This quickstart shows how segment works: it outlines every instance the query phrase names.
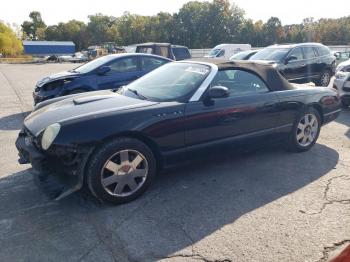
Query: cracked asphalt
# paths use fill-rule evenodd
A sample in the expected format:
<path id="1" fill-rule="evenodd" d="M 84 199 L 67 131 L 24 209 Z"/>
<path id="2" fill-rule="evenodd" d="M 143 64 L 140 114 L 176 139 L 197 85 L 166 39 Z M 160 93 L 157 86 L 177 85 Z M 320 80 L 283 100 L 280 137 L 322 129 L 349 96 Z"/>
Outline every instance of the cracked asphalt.
<path id="1" fill-rule="evenodd" d="M 114 206 L 98 203 L 87 193 L 79 192 L 59 202 L 53 201 L 50 192 L 54 189 L 38 183 L 30 166 L 17 164 L 17 153 L 14 143 L 25 116 L 32 108 L 32 92 L 36 81 L 48 74 L 72 68 L 71 64 L 12 65 L 0 64 L 0 257 L 0 261 L 196 261 L 327 261 L 350 243 L 350 110 L 344 110 L 336 121 L 323 127 L 318 142 L 310 152 L 295 154 L 286 152 L 278 146 L 262 146 L 247 150 L 232 148 L 225 148 L 162 173 L 147 193 L 137 200 L 126 205 Z"/>

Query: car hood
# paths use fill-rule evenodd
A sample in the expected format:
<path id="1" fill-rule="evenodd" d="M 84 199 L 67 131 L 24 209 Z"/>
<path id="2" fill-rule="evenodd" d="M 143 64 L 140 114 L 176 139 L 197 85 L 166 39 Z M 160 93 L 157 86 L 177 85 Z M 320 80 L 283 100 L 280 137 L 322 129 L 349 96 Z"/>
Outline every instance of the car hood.
<path id="1" fill-rule="evenodd" d="M 47 83 L 57 80 L 69 78 L 74 78 L 80 76 L 80 73 L 67 71 L 65 71 L 63 72 L 57 73 L 44 78 L 37 82 L 37 86 L 40 87 Z"/>
<path id="2" fill-rule="evenodd" d="M 338 71 L 347 66 L 350 66 L 350 59 L 348 60 L 347 60 L 341 63 L 337 66 L 336 71 Z"/>
<path id="3" fill-rule="evenodd" d="M 98 115 L 112 113 L 116 113 L 137 108 L 150 106 L 159 103 L 155 102 L 147 101 L 120 95 L 108 90 L 104 91 L 99 91 L 82 94 L 78 94 L 57 102 L 47 105 L 36 110 L 26 117 L 24 121 L 25 126 L 33 135 L 37 136 L 48 126 L 54 123 L 58 123 L 62 124 L 66 121 L 84 118 L 93 118 Z"/>

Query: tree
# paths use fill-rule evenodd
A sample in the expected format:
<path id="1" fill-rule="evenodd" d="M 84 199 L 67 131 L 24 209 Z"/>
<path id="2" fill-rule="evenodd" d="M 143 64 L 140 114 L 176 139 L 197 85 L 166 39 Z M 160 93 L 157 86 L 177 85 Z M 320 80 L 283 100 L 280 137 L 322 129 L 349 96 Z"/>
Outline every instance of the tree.
<path id="1" fill-rule="evenodd" d="M 42 19 L 40 12 L 36 11 L 32 11 L 29 15 L 30 19 L 30 21 L 24 21 L 22 25 L 21 26 L 24 34 L 27 39 L 34 40 L 42 40 L 46 37 L 44 33 L 46 28 L 46 25 Z"/>
<path id="2" fill-rule="evenodd" d="M 0 23 L 0 53 L 4 55 L 5 56 L 14 56 L 18 55 L 22 53 L 23 49 L 21 41 L 17 38 L 15 32 L 8 26 L 1 22 Z"/>
<path id="3" fill-rule="evenodd" d="M 266 46 L 267 45 L 274 44 L 278 43 L 283 42 L 285 38 L 285 34 L 283 29 L 282 24 L 279 18 L 275 17 L 270 17 L 264 26 L 264 30 L 265 38 L 264 38 Z"/>
<path id="4" fill-rule="evenodd" d="M 73 20 L 71 20 L 66 23 L 59 23 L 58 25 L 48 26 L 45 31 L 46 40 L 53 41 L 73 41 L 75 44 L 77 49 L 80 50 L 88 47 L 89 43 L 89 38 L 87 34 L 87 27 L 85 23 L 81 21 Z"/>
<path id="5" fill-rule="evenodd" d="M 106 16 L 102 14 L 97 14 L 88 16 L 89 20 L 87 27 L 87 33 L 89 37 L 90 40 L 90 44 L 95 44 L 93 45 L 100 44 L 106 42 L 114 42 L 118 40 L 118 35 L 116 23 L 116 18 L 111 16 Z"/>

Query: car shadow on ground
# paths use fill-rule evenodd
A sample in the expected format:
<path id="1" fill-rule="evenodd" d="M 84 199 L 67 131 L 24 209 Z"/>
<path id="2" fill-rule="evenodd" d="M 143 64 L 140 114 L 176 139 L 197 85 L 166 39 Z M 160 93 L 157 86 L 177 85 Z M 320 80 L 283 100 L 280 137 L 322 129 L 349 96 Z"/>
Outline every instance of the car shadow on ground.
<path id="1" fill-rule="evenodd" d="M 95 201 L 85 193 L 77 193 L 59 202 L 53 201 L 34 185 L 32 176 L 27 170 L 0 180 L 0 222 L 5 225 L 0 231 L 0 258 L 4 261 L 27 257 L 34 261 L 43 260 L 49 253 L 53 261 L 60 261 L 63 253 L 68 261 L 76 261 L 89 251 L 89 255 L 100 258 L 104 256 L 117 261 L 152 261 L 169 256 L 177 252 L 192 255 L 192 245 L 202 240 L 248 213 L 296 191 L 325 175 L 336 166 L 339 156 L 336 151 L 324 145 L 316 144 L 309 152 L 296 154 L 286 152 L 278 147 L 273 146 L 244 151 L 239 149 L 228 147 L 208 152 L 186 164 L 162 172 L 152 187 L 140 198 L 128 204 L 113 206 Z M 239 241 L 239 236 L 232 235 L 232 241 Z"/>
<path id="2" fill-rule="evenodd" d="M 22 128 L 24 118 L 32 112 L 30 111 L 25 111 L 27 112 L 23 112 L 10 115 L 3 117 L 0 118 L 0 130 L 18 130 Z"/>

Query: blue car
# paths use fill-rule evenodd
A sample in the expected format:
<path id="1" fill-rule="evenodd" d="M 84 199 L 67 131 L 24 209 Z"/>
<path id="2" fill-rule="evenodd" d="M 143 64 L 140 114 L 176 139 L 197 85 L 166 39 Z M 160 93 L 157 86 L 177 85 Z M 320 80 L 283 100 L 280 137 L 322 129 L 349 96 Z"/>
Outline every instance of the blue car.
<path id="1" fill-rule="evenodd" d="M 33 91 L 34 104 L 53 98 L 61 96 L 85 92 L 107 89 L 116 89 L 131 82 L 164 64 L 173 61 L 171 60 L 160 56 L 145 54 L 117 54 L 104 56 L 82 65 L 72 70 L 55 74 L 38 81 L 34 93 Z"/>

